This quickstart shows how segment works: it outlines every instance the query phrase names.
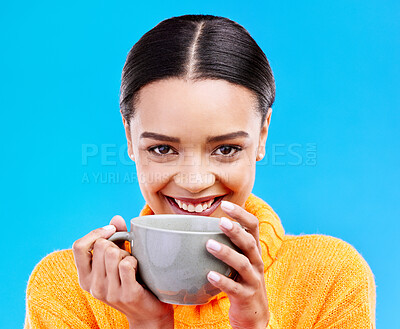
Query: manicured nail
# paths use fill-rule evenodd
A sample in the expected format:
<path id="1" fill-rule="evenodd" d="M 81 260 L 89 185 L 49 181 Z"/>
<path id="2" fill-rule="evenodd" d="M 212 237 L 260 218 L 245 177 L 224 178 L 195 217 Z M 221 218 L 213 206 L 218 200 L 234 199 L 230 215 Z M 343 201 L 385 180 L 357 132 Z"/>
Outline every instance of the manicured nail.
<path id="1" fill-rule="evenodd" d="M 211 270 L 208 274 L 208 276 L 207 276 L 210 281 L 218 282 L 220 280 L 220 276 L 216 273 L 212 271 Z"/>
<path id="2" fill-rule="evenodd" d="M 220 224 L 221 226 L 227 230 L 231 230 L 233 228 L 233 224 L 232 221 L 225 217 L 221 217 Z"/>
<path id="3" fill-rule="evenodd" d="M 217 252 L 221 250 L 221 245 L 217 242 L 215 240 L 209 239 L 211 240 L 208 240 L 207 244 L 207 248 L 211 249 L 212 250 L 217 251 Z"/>
<path id="4" fill-rule="evenodd" d="M 102 228 L 107 231 L 112 231 L 116 230 L 115 226 L 113 225 L 107 225 Z"/>
<path id="5" fill-rule="evenodd" d="M 221 203 L 221 207 L 224 209 L 230 211 L 228 210 L 233 210 L 234 208 L 234 207 L 233 203 L 232 203 L 228 201 L 223 200 Z"/>

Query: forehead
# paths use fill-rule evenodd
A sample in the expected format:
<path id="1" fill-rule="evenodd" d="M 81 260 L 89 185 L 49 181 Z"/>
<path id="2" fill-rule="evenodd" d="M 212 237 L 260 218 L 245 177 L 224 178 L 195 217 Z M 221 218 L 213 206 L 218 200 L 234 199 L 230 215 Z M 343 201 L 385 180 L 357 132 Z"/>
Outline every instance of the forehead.
<path id="1" fill-rule="evenodd" d="M 242 130 L 250 132 L 255 127 L 259 127 L 260 116 L 256 109 L 257 102 L 253 92 L 246 88 L 223 80 L 211 80 L 193 81 L 174 78 L 157 81 L 144 86 L 139 93 L 139 100 L 136 104 L 132 127 L 138 134 L 145 130 L 168 135 L 181 136 L 198 136 L 229 133 L 233 131 Z"/>

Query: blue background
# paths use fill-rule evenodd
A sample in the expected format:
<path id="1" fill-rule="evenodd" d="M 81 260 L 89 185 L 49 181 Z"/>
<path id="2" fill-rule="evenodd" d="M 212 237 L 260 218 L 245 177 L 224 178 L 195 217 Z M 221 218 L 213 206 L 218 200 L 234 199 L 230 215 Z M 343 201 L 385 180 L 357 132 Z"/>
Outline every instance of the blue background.
<path id="1" fill-rule="evenodd" d="M 0 10 L 0 96 L 2 253 L 0 296 L 0 328 L 22 328 L 25 312 L 24 297 L 28 276 L 41 258 L 52 251 L 71 247 L 74 241 L 93 229 L 107 224 L 113 215 L 120 214 L 127 220 L 137 215 L 144 203 L 134 176 L 124 176 L 134 172 L 134 167 L 127 159 L 124 133 L 118 105 L 120 75 L 128 51 L 141 36 L 163 19 L 189 13 L 207 13 L 225 16 L 243 25 L 252 35 L 267 55 L 276 78 L 277 92 L 268 140 L 268 155 L 258 166 L 254 192 L 268 202 L 280 216 L 287 233 L 298 234 L 320 233 L 338 237 L 352 244 L 368 262 L 377 280 L 377 323 L 379 328 L 393 328 L 393 321 L 399 309 L 400 281 L 398 277 L 400 266 L 398 241 L 400 212 L 399 191 L 399 153 L 400 1 L 394 1 L 248 1 L 213 1 L 190 4 L 186 1 L 155 1 L 137 2 L 79 1 L 2 2 Z"/>

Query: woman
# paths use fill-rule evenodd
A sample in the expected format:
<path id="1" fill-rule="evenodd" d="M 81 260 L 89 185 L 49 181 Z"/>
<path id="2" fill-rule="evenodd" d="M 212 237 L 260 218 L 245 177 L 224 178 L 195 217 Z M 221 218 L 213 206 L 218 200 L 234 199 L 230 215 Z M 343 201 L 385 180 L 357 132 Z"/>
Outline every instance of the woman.
<path id="1" fill-rule="evenodd" d="M 223 291 L 207 304 L 196 306 L 179 306 L 162 303 L 135 280 L 137 260 L 126 251 L 107 240 L 114 232 L 126 230 L 125 222 L 119 215 L 112 218 L 110 225 L 95 230 L 75 242 L 72 249 L 52 253 L 40 262 L 31 276 L 27 291 L 27 307 L 26 328 L 267 328 L 374 328 L 375 289 L 373 276 L 367 264 L 354 248 L 339 239 L 321 235 L 297 236 L 285 235 L 279 218 L 267 203 L 251 194 L 255 178 L 255 163 L 263 158 L 275 94 L 274 80 L 267 58 L 246 30 L 229 19 L 208 15 L 186 15 L 165 20 L 144 35 L 129 52 L 122 74 L 120 107 L 127 140 L 129 156 L 135 162 L 140 186 L 146 205 L 140 214 L 188 213 L 221 218 L 220 228 L 242 250 L 243 255 L 212 240 L 207 242 L 207 249 L 211 254 L 234 267 L 240 275 L 236 282 L 216 272 L 208 273 L 208 281 Z M 239 222 L 245 229 L 232 225 L 226 217 Z"/>

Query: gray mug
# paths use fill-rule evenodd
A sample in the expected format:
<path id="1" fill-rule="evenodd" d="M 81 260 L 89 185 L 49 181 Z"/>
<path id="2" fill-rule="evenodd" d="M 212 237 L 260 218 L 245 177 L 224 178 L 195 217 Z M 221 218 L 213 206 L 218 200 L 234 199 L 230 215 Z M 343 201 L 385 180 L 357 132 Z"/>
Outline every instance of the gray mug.
<path id="1" fill-rule="evenodd" d="M 131 219 L 131 232 L 117 232 L 108 239 L 115 242 L 129 241 L 132 255 L 138 260 L 137 278 L 138 282 L 143 282 L 147 287 L 160 301 L 171 304 L 184 305 L 196 305 L 208 303 L 220 290 L 207 281 L 207 275 L 210 270 L 215 271 L 234 279 L 237 275 L 236 271 L 209 253 L 206 249 L 206 243 L 209 239 L 213 239 L 234 249 L 240 251 L 219 228 L 219 218 L 194 215 L 161 214 L 138 217 Z"/>

